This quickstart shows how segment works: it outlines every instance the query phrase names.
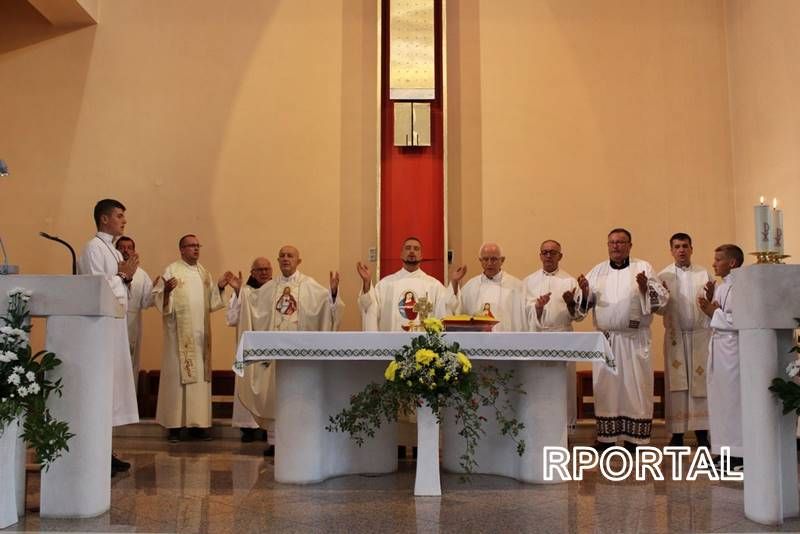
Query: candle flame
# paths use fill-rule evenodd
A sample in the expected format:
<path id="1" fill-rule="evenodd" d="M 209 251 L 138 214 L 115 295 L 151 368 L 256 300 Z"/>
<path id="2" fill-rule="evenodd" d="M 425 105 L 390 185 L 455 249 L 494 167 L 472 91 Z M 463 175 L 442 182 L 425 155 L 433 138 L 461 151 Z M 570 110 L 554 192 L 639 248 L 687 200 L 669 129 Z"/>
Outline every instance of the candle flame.
<path id="1" fill-rule="evenodd" d="M 762 204 L 763 206 L 764 202 L 764 196 L 760 196 L 760 204 Z"/>
<path id="2" fill-rule="evenodd" d="M 773 198 L 773 209 L 776 209 L 777 207 L 777 198 Z"/>

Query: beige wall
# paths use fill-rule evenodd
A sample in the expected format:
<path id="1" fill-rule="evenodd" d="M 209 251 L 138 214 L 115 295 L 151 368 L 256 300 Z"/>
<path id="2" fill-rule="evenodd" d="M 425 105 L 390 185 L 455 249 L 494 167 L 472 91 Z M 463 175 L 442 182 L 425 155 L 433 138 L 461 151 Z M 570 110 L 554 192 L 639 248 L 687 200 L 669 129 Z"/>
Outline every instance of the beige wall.
<path id="1" fill-rule="evenodd" d="M 562 266 L 576 276 L 606 257 L 606 233 L 615 226 L 625 226 L 633 233 L 634 255 L 650 261 L 658 271 L 670 261 L 667 239 L 675 231 L 687 231 L 694 237 L 697 262 L 708 265 L 715 245 L 734 238 L 725 31 L 721 1 L 616 1 L 612 2 L 508 0 L 497 2 L 460 1 L 449 12 L 449 38 L 467 48 L 450 56 L 449 77 L 452 113 L 465 112 L 460 133 L 451 133 L 450 170 L 463 178 L 461 189 L 451 190 L 451 227 L 462 227 L 459 237 L 473 274 L 478 273 L 477 250 L 482 240 L 498 240 L 504 245 L 507 270 L 521 277 L 538 268 L 538 244 L 548 237 L 562 242 L 565 254 Z M 663 369 L 658 321 L 655 366 Z"/>
<path id="2" fill-rule="evenodd" d="M 0 183 L 2 232 L 13 261 L 26 273 L 64 273 L 69 267 L 65 251 L 35 235 L 41 230 L 57 234 L 79 247 L 94 233 L 91 211 L 94 202 L 105 195 L 121 199 L 128 208 L 128 232 L 136 239 L 143 266 L 153 277 L 178 256 L 176 238 L 187 232 L 197 233 L 204 246 L 200 260 L 216 275 L 223 269 L 247 271 L 254 255 L 275 256 L 282 243 L 297 244 L 305 261 L 300 268 L 326 285 L 330 269 L 346 269 L 341 291 L 350 307 L 345 328 L 359 328 L 353 294 L 357 291 L 353 263 L 375 242 L 376 6 L 374 1 L 174 1 L 100 2 L 100 24 L 52 37 L 53 31 L 26 3 L 13 0 L 1 7 L 0 18 L 13 21 L 14 32 L 3 34 L 0 67 L 6 74 L 0 108 L 0 146 L 13 174 Z M 160 367 L 161 326 L 153 310 L 146 312 L 143 369 Z M 234 336 L 219 312 L 213 320 L 215 368 L 229 368 Z"/>
<path id="3" fill-rule="evenodd" d="M 129 232 L 137 239 L 144 266 L 154 277 L 177 255 L 175 240 L 182 232 L 196 232 L 205 246 L 202 260 L 215 274 L 224 268 L 246 270 L 253 255 L 274 256 L 281 243 L 296 243 L 305 258 L 302 269 L 325 283 L 330 268 L 342 270 L 346 330 L 359 328 L 353 264 L 376 242 L 377 0 L 317 0 L 220 2 L 213 0 L 98 1 L 98 25 L 72 31 L 53 29 L 23 0 L 1 1 L 0 66 L 5 74 L 1 104 L 0 155 L 9 162 L 13 176 L 0 182 L 1 231 L 12 257 L 28 273 L 63 273 L 69 268 L 64 251 L 35 236 L 42 229 L 81 245 L 92 233 L 91 207 L 99 197 L 116 196 L 129 206 Z M 797 196 L 797 115 L 792 88 L 799 85 L 796 28 L 800 9 L 794 1 L 648 0 L 460 0 L 447 2 L 448 80 L 448 197 L 450 245 L 476 275 L 476 250 L 483 240 L 499 240 L 506 248 L 508 270 L 521 277 L 537 268 L 536 247 L 543 238 L 558 238 L 565 247 L 564 268 L 577 275 L 604 258 L 606 231 L 623 224 L 634 233 L 634 253 L 659 269 L 670 261 L 666 240 L 673 231 L 689 231 L 695 237 L 696 261 L 708 265 L 714 245 L 736 239 L 749 248 L 752 204 L 758 194 L 781 197 L 787 210 L 788 251 L 797 246 L 798 223 L 791 204 Z M 160 367 L 160 322 L 152 310 L 146 313 L 144 368 Z M 227 368 L 234 335 L 215 315 L 215 368 Z M 663 367 L 658 349 L 654 367 Z"/>
<path id="4" fill-rule="evenodd" d="M 796 264 L 800 249 L 800 116 L 798 104 L 798 88 L 800 84 L 800 3 L 794 0 L 731 0 L 726 5 L 728 37 L 733 151 L 734 201 L 737 216 L 735 226 L 737 241 L 743 244 L 746 252 L 754 250 L 754 230 L 752 208 L 762 194 L 770 200 L 776 196 L 785 212 L 786 253 L 794 256 L 790 261 Z"/>

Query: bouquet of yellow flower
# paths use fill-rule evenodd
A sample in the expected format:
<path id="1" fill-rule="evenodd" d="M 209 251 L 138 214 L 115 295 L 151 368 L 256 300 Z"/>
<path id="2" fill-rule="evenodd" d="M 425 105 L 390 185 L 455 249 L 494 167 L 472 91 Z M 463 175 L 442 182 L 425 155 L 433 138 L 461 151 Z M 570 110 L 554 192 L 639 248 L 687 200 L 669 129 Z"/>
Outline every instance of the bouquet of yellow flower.
<path id="1" fill-rule="evenodd" d="M 517 445 L 517 454 L 524 454 L 525 444 L 518 436 L 524 425 L 515 419 L 510 397 L 513 393 L 524 394 L 519 385 L 512 385 L 514 371 L 500 372 L 495 366 L 484 366 L 476 373 L 468 356 L 461 351 L 458 343 L 447 343 L 444 338 L 442 321 L 435 318 L 423 319 L 424 334 L 413 338 L 410 345 L 405 345 L 389 364 L 384 374 L 386 380 L 383 384 L 371 383 L 361 392 L 351 397 L 350 406 L 329 419 L 328 431 L 348 432 L 360 447 L 366 437 L 372 437 L 383 422 L 396 421 L 399 414 L 411 415 L 417 407 L 427 404 L 440 420 L 443 408 L 452 408 L 456 423 L 460 425 L 459 434 L 466 439 L 466 449 L 460 463 L 466 473 L 471 473 L 475 466 L 474 453 L 480 436 L 485 434 L 482 424 L 486 419 L 478 413 L 481 407 L 492 407 L 502 434 L 510 437 Z"/>

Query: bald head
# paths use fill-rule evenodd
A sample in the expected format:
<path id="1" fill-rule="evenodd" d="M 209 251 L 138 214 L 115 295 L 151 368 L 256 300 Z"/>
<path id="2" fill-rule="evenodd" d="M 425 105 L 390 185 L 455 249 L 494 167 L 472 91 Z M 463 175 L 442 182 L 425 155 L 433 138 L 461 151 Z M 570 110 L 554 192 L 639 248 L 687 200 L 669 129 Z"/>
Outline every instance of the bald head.
<path id="1" fill-rule="evenodd" d="M 279 267 L 283 276 L 288 277 L 294 274 L 302 260 L 301 261 L 299 250 L 295 247 L 291 245 L 285 245 L 279 250 L 278 259 Z"/>
<path id="2" fill-rule="evenodd" d="M 259 287 L 272 279 L 272 273 L 273 271 L 271 263 L 266 257 L 259 257 L 253 260 L 251 267 L 250 276 L 257 283 Z"/>
<path id="3" fill-rule="evenodd" d="M 505 258 L 502 253 L 500 245 L 493 242 L 486 242 L 479 248 L 479 259 L 484 275 L 491 279 L 493 278 L 501 271 Z"/>

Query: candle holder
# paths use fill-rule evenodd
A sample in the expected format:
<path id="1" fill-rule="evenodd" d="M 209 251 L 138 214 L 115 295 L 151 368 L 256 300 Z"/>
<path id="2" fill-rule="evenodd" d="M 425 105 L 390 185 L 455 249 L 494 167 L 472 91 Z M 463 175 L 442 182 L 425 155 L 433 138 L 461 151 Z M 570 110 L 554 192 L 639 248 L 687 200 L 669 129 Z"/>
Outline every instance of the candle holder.
<path id="1" fill-rule="evenodd" d="M 787 255 L 776 252 L 766 251 L 760 252 L 752 252 L 748 255 L 756 256 L 756 264 L 784 264 L 784 259 L 791 257 L 790 255 Z"/>

